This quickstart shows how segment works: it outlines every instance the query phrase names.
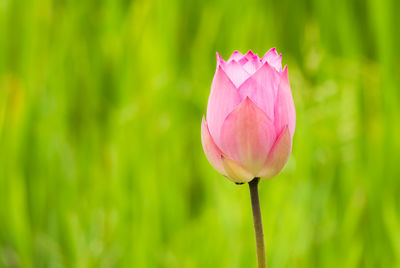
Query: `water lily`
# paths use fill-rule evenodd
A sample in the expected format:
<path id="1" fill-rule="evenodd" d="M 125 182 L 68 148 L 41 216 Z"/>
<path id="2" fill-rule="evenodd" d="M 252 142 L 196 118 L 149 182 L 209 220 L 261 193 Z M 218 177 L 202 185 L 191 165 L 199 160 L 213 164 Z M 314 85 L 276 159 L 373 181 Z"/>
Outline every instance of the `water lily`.
<path id="1" fill-rule="evenodd" d="M 201 130 L 202 143 L 205 154 L 211 165 L 220 173 L 234 182 L 240 184 L 249 182 L 257 249 L 258 267 L 266 267 L 265 249 L 260 208 L 258 194 L 258 184 L 261 178 L 271 178 L 279 174 L 285 165 L 291 152 L 296 118 L 295 109 L 290 87 L 287 66 L 282 69 L 281 61 L 282 57 L 273 47 L 261 58 L 250 51 L 244 55 L 236 50 L 226 62 L 217 52 L 217 67 L 211 87 L 211 91 L 208 102 L 206 120 L 203 115 Z"/>

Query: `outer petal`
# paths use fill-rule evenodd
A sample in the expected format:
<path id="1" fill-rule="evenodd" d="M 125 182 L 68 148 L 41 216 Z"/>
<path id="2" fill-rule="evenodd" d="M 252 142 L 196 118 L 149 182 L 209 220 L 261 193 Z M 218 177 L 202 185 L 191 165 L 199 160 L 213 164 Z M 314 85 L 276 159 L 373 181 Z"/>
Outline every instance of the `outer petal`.
<path id="1" fill-rule="evenodd" d="M 213 141 L 213 139 L 210 134 L 207 123 L 204 118 L 204 115 L 202 119 L 201 132 L 201 137 L 203 149 L 208 160 L 213 167 L 220 173 L 225 176 L 227 176 L 227 175 L 223 167 L 221 157 L 223 154 Z"/>
<path id="2" fill-rule="evenodd" d="M 221 66 L 219 66 L 214 77 L 208 102 L 207 111 L 207 116 L 208 126 L 210 133 L 218 147 L 220 147 L 220 135 L 221 127 L 225 119 L 230 112 L 239 104 L 241 99 L 237 90 L 235 86 L 230 79 L 223 70 Z"/>
<path id="3" fill-rule="evenodd" d="M 265 163 L 263 167 L 257 176 L 263 178 L 271 178 L 279 174 L 285 165 L 289 157 L 291 151 L 292 145 L 292 139 L 291 135 L 287 126 L 286 126 L 272 148 Z"/>
<path id="4" fill-rule="evenodd" d="M 249 182 L 250 181 L 254 178 L 253 174 L 236 162 L 231 159 L 230 159 L 223 156 L 222 155 L 221 160 L 224 168 L 227 174 L 227 178 L 234 182 L 241 183 Z"/>
<path id="5" fill-rule="evenodd" d="M 279 82 L 280 76 L 278 72 L 266 62 L 261 67 L 239 87 L 239 94 L 243 100 L 247 95 L 252 100 L 272 119 L 274 118 L 274 103 Z"/>
<path id="6" fill-rule="evenodd" d="M 281 62 L 282 56 L 277 53 L 275 48 L 272 48 L 264 55 L 261 61 L 262 61 L 262 63 L 268 62 L 269 64 L 269 65 L 273 66 L 276 70 L 280 72 L 282 70 L 282 66 Z"/>
<path id="7" fill-rule="evenodd" d="M 282 73 L 280 83 L 278 88 L 277 97 L 276 101 L 274 115 L 275 113 L 274 119 L 274 123 L 277 131 L 281 131 L 286 125 L 288 125 L 291 136 L 293 136 L 295 129 L 296 116 L 294 103 L 291 92 L 288 75 L 288 70 L 286 65 Z"/>
<path id="8" fill-rule="evenodd" d="M 253 177 L 255 177 L 263 165 L 276 138 L 275 129 L 272 122 L 262 110 L 247 97 L 246 97 L 238 107 L 228 115 L 222 126 L 221 135 L 221 145 L 220 147 L 223 152 L 253 174 Z"/>
<path id="9" fill-rule="evenodd" d="M 230 61 L 223 66 L 224 70 L 231 80 L 234 83 L 235 87 L 239 87 L 244 81 L 250 77 L 250 75 L 239 63 L 234 60 L 233 60 L 231 61 Z"/>
<path id="10" fill-rule="evenodd" d="M 222 58 L 218 52 L 216 52 L 217 64 L 217 70 L 219 66 L 220 66 L 224 67 L 226 63 L 223 58 Z"/>

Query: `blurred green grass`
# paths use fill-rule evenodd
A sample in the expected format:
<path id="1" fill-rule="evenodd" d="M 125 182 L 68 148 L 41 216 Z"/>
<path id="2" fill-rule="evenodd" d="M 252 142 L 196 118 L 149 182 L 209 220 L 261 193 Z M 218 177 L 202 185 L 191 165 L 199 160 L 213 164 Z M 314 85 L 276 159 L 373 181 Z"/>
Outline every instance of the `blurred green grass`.
<path id="1" fill-rule="evenodd" d="M 283 173 L 277 179 L 262 182 L 260 190 L 269 267 L 400 267 L 400 122 L 400 68 L 400 20 L 397 14 L 400 9 L 400 2 L 395 0 L 292 0 L 234 2 L 230 1 L 140 0 L 66 1 L 0 0 L 0 267 L 255 267 L 255 249 L 248 186 L 236 186 L 214 171 L 203 154 L 200 139 L 200 121 L 204 114 L 215 66 L 215 51 L 220 52 L 225 59 L 235 50 L 245 52 L 250 49 L 260 54 L 275 46 L 288 66 L 297 113 L 297 124 L 292 155 Z"/>

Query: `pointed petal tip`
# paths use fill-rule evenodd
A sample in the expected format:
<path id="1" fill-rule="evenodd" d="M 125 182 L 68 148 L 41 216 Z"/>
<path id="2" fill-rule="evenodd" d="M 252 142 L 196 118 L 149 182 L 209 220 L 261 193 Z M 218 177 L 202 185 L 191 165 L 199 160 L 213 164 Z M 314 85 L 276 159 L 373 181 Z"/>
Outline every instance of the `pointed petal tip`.
<path id="1" fill-rule="evenodd" d="M 267 62 L 269 61 L 265 61 L 257 70 L 255 73 L 256 73 L 263 69 L 265 71 L 266 69 L 275 70 L 275 68 L 269 63 Z"/>
<path id="2" fill-rule="evenodd" d="M 216 75 L 217 75 L 221 77 L 221 76 L 225 78 L 223 79 L 227 79 L 225 80 L 230 82 L 228 83 L 232 83 L 232 84 L 235 89 L 237 88 L 228 74 L 228 72 L 224 69 L 226 66 L 225 64 L 224 68 L 221 64 L 218 64 L 216 72 L 215 76 Z"/>
<path id="3" fill-rule="evenodd" d="M 220 63 L 220 61 L 218 61 L 216 75 L 217 73 L 218 72 L 222 72 L 225 76 L 226 74 L 223 68 Z"/>
<path id="4" fill-rule="evenodd" d="M 222 63 L 224 63 L 224 60 L 218 52 L 216 52 L 217 66 L 218 66 Z"/>
<path id="5" fill-rule="evenodd" d="M 227 61 L 229 63 L 233 60 L 239 61 L 243 56 L 243 55 L 240 51 L 236 50 L 231 54 L 231 55 Z"/>
<path id="6" fill-rule="evenodd" d="M 247 56 L 253 56 L 256 54 L 253 53 L 251 49 L 244 55 Z"/>
<path id="7" fill-rule="evenodd" d="M 258 107 L 255 103 L 249 96 L 245 96 L 245 97 L 240 105 L 254 105 Z"/>
<path id="8" fill-rule="evenodd" d="M 271 49 L 266 52 L 268 53 L 273 53 L 278 56 L 279 55 L 277 50 L 276 47 L 275 47 L 271 48 Z"/>
<path id="9" fill-rule="evenodd" d="M 249 96 L 245 96 L 244 98 L 238 106 L 239 109 L 239 105 L 241 109 L 242 107 L 243 106 L 253 106 L 253 105 L 258 108 L 255 109 L 260 109 L 261 111 L 261 109 Z M 268 115 L 266 115 L 268 119 L 269 119 Z"/>
<path id="10" fill-rule="evenodd" d="M 284 78 L 288 80 L 288 67 L 286 64 L 281 72 L 282 78 Z"/>
<path id="11" fill-rule="evenodd" d="M 262 58 L 262 62 L 268 61 L 270 65 L 274 67 L 276 70 L 280 72 L 282 69 L 281 64 L 282 58 L 282 54 L 278 54 L 275 48 L 272 48 L 266 52 Z"/>
<path id="12" fill-rule="evenodd" d="M 266 60 L 262 65 L 258 67 L 256 71 L 244 81 L 243 82 L 240 86 L 241 86 L 247 82 L 245 81 L 250 81 L 252 77 L 256 75 L 257 73 L 262 72 L 268 70 L 275 70 Z"/>

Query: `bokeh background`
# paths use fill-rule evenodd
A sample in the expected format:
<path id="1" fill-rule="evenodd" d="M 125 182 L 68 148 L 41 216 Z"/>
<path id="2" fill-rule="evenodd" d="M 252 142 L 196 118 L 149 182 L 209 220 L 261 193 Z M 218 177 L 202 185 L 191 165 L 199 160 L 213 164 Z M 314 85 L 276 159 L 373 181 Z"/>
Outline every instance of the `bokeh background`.
<path id="1" fill-rule="evenodd" d="M 283 63 L 287 64 L 297 111 L 297 124 L 292 155 L 284 171 L 276 178 L 259 184 L 269 267 L 400 267 L 400 68 L 400 2 L 396 0 L 277 0 L 267 1 L 109 0 L 0 0 L 0 267 L 256 267 L 255 246 L 248 187 L 235 185 L 213 170 L 203 154 L 200 139 L 200 127 L 216 65 L 215 52 L 219 51 L 226 60 L 235 49 L 245 53 L 250 49 L 261 55 L 273 46 L 283 55 Z"/>

